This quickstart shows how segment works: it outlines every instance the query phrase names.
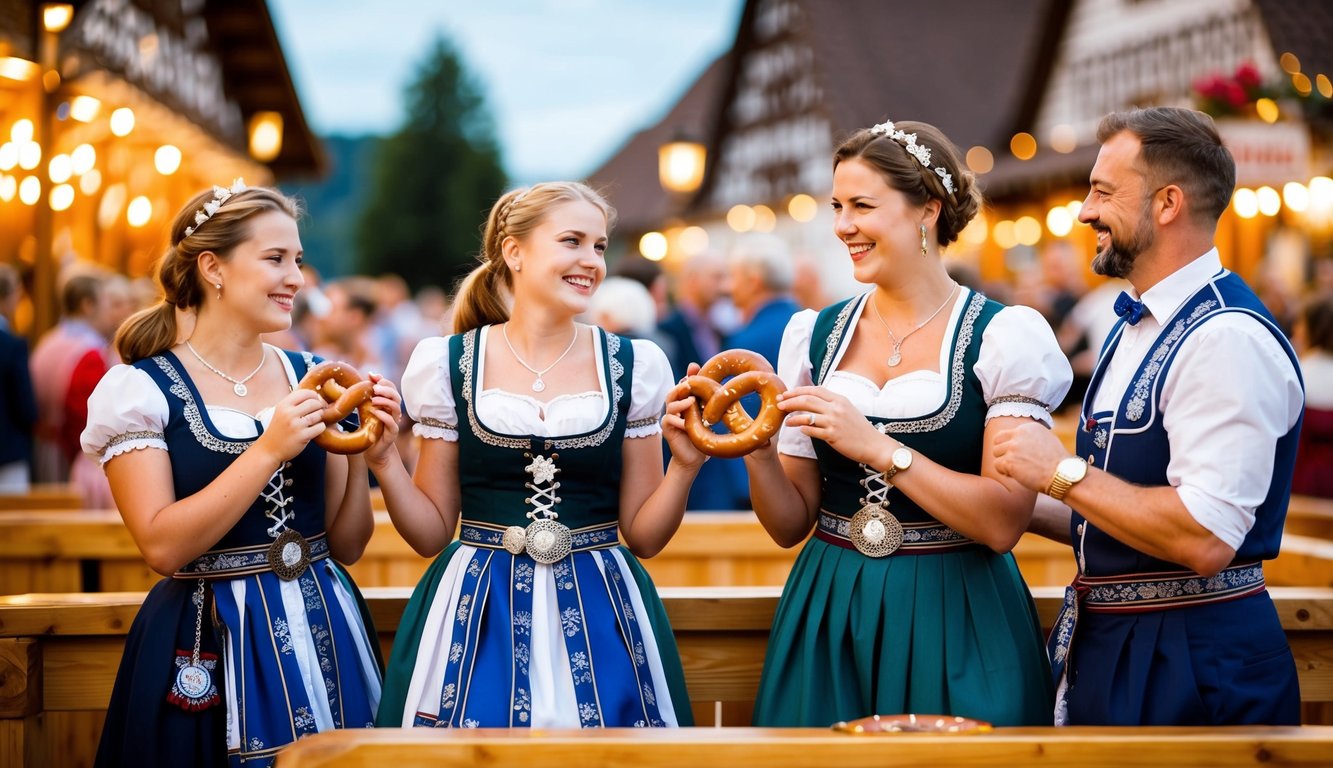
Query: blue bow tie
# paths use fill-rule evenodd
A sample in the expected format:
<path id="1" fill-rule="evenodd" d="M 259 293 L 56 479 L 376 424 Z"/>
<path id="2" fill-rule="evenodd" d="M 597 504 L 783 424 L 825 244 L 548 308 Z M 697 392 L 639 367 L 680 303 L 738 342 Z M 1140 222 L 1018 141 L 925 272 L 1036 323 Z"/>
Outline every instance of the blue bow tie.
<path id="1" fill-rule="evenodd" d="M 1114 307 L 1114 311 L 1118 316 L 1126 318 L 1126 322 L 1131 325 L 1137 325 L 1144 315 L 1146 308 L 1143 302 L 1134 300 L 1127 292 L 1122 291 L 1117 298 Z"/>

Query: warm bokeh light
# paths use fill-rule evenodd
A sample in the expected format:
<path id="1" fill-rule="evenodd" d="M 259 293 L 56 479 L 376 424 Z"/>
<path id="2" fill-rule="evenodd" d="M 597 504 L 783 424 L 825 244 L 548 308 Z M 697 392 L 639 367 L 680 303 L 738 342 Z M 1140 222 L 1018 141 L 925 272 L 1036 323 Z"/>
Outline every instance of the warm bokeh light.
<path id="1" fill-rule="evenodd" d="M 96 151 L 90 144 L 81 144 L 74 149 L 70 155 L 72 163 L 72 170 L 74 174 L 81 175 L 85 174 L 91 170 L 95 165 L 96 161 Z"/>
<path id="2" fill-rule="evenodd" d="M 17 192 L 17 179 L 11 175 L 0 174 L 0 201 L 7 202 L 12 201 Z"/>
<path id="3" fill-rule="evenodd" d="M 659 168 L 659 183 L 668 191 L 685 194 L 693 192 L 699 188 L 704 175 L 706 156 L 706 148 L 702 143 L 684 140 L 677 140 L 662 145 L 658 150 Z"/>
<path id="4" fill-rule="evenodd" d="M 1073 220 L 1077 222 L 1081 213 L 1081 209 L 1083 204 L 1082 200 L 1070 200 L 1065 206 Z"/>
<path id="5" fill-rule="evenodd" d="M 1275 216 L 1281 210 L 1281 200 L 1280 196 L 1276 190 L 1269 186 L 1263 186 L 1256 190 L 1256 195 L 1258 203 L 1258 209 L 1260 213 L 1266 216 Z"/>
<path id="6" fill-rule="evenodd" d="M 1030 246 L 1035 244 L 1040 241 L 1042 234 L 1042 229 L 1041 224 L 1035 217 L 1029 216 L 1023 216 L 1016 220 L 1014 224 L 1015 236 L 1019 243 Z"/>
<path id="7" fill-rule="evenodd" d="M 51 158 L 48 165 L 48 176 L 51 182 L 55 184 L 65 184 L 73 174 L 73 163 L 71 157 L 65 154 L 58 154 Z"/>
<path id="8" fill-rule="evenodd" d="M 34 176 L 29 176 L 19 184 L 18 195 L 21 202 L 27 205 L 34 205 L 40 200 L 41 194 L 41 184 L 38 178 Z"/>
<path id="9" fill-rule="evenodd" d="M 652 261 L 661 261 L 667 255 L 668 243 L 666 236 L 660 232 L 653 231 L 645 234 L 640 238 L 638 247 L 641 255 Z"/>
<path id="10" fill-rule="evenodd" d="M 145 226 L 151 219 L 153 210 L 151 201 L 145 196 L 140 196 L 135 198 L 130 202 L 126 212 L 127 221 L 131 226 L 136 228 Z"/>
<path id="11" fill-rule="evenodd" d="M 730 228 L 738 232 L 747 232 L 754 228 L 756 218 L 754 210 L 750 206 L 739 204 L 729 209 L 726 216 L 726 220 Z"/>
<path id="12" fill-rule="evenodd" d="M 1309 207 L 1312 212 L 1325 212 L 1333 210 L 1333 180 L 1326 176 L 1319 176 L 1311 179 L 1308 185 L 1309 199 Z"/>
<path id="13" fill-rule="evenodd" d="M 1049 143 L 1052 149 L 1059 153 L 1066 154 L 1077 148 L 1077 135 L 1072 125 L 1062 123 L 1052 127 L 1049 136 Z"/>
<path id="14" fill-rule="evenodd" d="M 71 118 L 78 121 L 87 123 L 95 119 L 101 108 L 101 101 L 91 96 L 81 95 L 71 100 L 70 104 L 69 113 Z"/>
<path id="15" fill-rule="evenodd" d="M 52 189 L 49 196 L 49 202 L 50 206 L 53 211 L 63 211 L 67 209 L 72 205 L 75 198 L 75 191 L 72 185 L 68 184 L 60 184 Z"/>
<path id="16" fill-rule="evenodd" d="M 102 230 L 110 229 L 119 217 L 126 201 L 127 195 L 127 187 L 122 183 L 117 183 L 108 187 L 103 194 L 98 209 L 98 225 Z"/>
<path id="17" fill-rule="evenodd" d="M 1286 207 L 1295 212 L 1302 213 L 1309 209 L 1310 197 L 1309 192 L 1305 185 L 1295 181 L 1284 184 L 1282 192 L 1283 200 Z"/>
<path id="18" fill-rule="evenodd" d="M 1256 114 L 1264 121 L 1271 124 L 1276 122 L 1280 116 L 1280 111 L 1276 101 L 1266 97 L 1256 100 L 1255 105 Z"/>
<path id="19" fill-rule="evenodd" d="M 1030 134 L 1026 132 L 1019 132 L 1013 136 L 1010 142 L 1010 149 L 1013 155 L 1017 158 L 1024 161 L 1029 160 L 1034 157 L 1037 151 L 1037 143 L 1034 137 Z"/>
<path id="20" fill-rule="evenodd" d="M 1315 83 L 1316 88 L 1323 98 L 1333 98 L 1333 83 L 1327 75 L 1321 73 L 1316 76 Z"/>
<path id="21" fill-rule="evenodd" d="M 20 167 L 26 170 L 31 170 L 35 169 L 40 165 L 42 154 L 41 146 L 36 142 L 31 141 L 19 145 L 18 154 L 18 163 Z"/>
<path id="22" fill-rule="evenodd" d="M 21 58 L 4 56 L 0 58 L 0 78 L 4 78 L 19 81 L 27 81 L 37 77 L 41 70 L 38 64 Z"/>
<path id="23" fill-rule="evenodd" d="M 180 168 L 182 157 L 180 149 L 173 145 L 167 144 L 159 147 L 154 154 L 154 161 L 155 167 L 160 174 L 168 176 L 173 174 Z"/>
<path id="24" fill-rule="evenodd" d="M 1312 90 L 1312 86 L 1310 78 L 1303 73 L 1298 72 L 1292 75 L 1292 84 L 1294 88 L 1300 96 L 1309 96 Z"/>
<path id="25" fill-rule="evenodd" d="M 113 111 L 110 117 L 110 129 L 113 134 L 119 137 L 127 136 L 133 129 L 135 125 L 135 115 L 132 109 L 127 107 L 123 107 Z"/>
<path id="26" fill-rule="evenodd" d="M 1235 211 L 1238 216 L 1245 219 L 1254 218 L 1258 213 L 1259 206 L 1258 197 L 1255 191 L 1251 189 L 1242 187 L 1237 189 L 1233 195 L 1232 204 Z"/>
<path id="27" fill-rule="evenodd" d="M 1046 218 L 1046 227 L 1051 233 L 1057 237 L 1063 237 L 1067 235 L 1072 231 L 1074 220 L 1067 208 L 1063 206 L 1057 206 L 1048 211 Z"/>
<path id="28" fill-rule="evenodd" d="M 92 195 L 96 193 L 101 186 L 102 178 L 100 171 L 95 168 L 80 176 L 79 187 L 80 191 L 87 195 Z"/>
<path id="29" fill-rule="evenodd" d="M 24 118 L 16 121 L 11 128 L 10 135 L 13 142 L 18 145 L 23 145 L 32 141 L 34 133 L 34 123 L 29 119 Z"/>
<path id="30" fill-rule="evenodd" d="M 811 221 L 817 216 L 819 206 L 814 197 L 806 194 L 797 194 L 791 198 L 788 204 L 788 213 L 795 221 L 803 223 Z"/>
<path id="31" fill-rule="evenodd" d="M 776 225 L 776 215 L 772 209 L 765 205 L 760 204 L 753 207 L 753 211 L 755 217 L 753 229 L 757 232 L 769 232 L 773 231 Z"/>
<path id="32" fill-rule="evenodd" d="M 970 169 L 976 174 L 982 174 L 990 172 L 994 166 L 994 159 L 990 150 L 983 146 L 974 146 L 966 152 L 966 163 Z"/>
<path id="33" fill-rule="evenodd" d="M 1004 249 L 1011 249 L 1017 246 L 1018 240 L 1016 235 L 1014 222 L 1010 220 L 1003 220 L 996 223 L 992 229 L 992 235 L 997 245 Z"/>
<path id="34" fill-rule="evenodd" d="M 709 245 L 709 238 L 706 230 L 698 226 L 690 226 L 683 229 L 678 238 L 678 243 L 683 254 L 687 256 L 691 256 L 706 251 Z"/>
<path id="35" fill-rule="evenodd" d="M 960 241 L 970 245 L 979 246 L 984 244 L 989 234 L 987 222 L 984 216 L 979 214 L 972 219 L 964 229 L 960 232 L 959 237 Z"/>
<path id="36" fill-rule="evenodd" d="M 1279 63 L 1282 69 L 1289 74 L 1295 74 L 1299 72 L 1301 68 L 1299 60 L 1292 52 L 1285 52 L 1280 56 Z"/>
<path id="37" fill-rule="evenodd" d="M 6 142 L 0 145 L 0 171 L 7 171 L 11 170 L 17 165 L 19 152 L 18 145 L 12 142 Z"/>
<path id="38" fill-rule="evenodd" d="M 73 14 L 73 5 L 69 3 L 46 3 L 43 8 L 43 26 L 47 32 L 58 33 L 66 29 L 71 21 Z"/>
<path id="39" fill-rule="evenodd" d="M 271 162 L 279 156 L 282 150 L 284 121 L 281 113 L 274 111 L 260 111 L 253 114 L 249 122 L 249 150 L 252 157 L 261 162 Z"/>

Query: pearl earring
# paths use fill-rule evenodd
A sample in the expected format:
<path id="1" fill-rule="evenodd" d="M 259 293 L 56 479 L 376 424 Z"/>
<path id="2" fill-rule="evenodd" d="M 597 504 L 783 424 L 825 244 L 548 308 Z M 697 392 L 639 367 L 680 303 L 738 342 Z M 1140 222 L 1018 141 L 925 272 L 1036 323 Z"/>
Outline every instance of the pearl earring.
<path id="1" fill-rule="evenodd" d="M 521 262 L 516 262 L 513 268 L 514 273 L 515 272 L 520 272 L 521 270 Z"/>
<path id="2" fill-rule="evenodd" d="M 222 297 L 222 284 L 219 282 L 215 283 L 215 287 L 217 291 L 217 298 L 220 300 Z"/>
<path id="3" fill-rule="evenodd" d="M 924 224 L 920 226 L 921 236 L 921 253 L 923 257 L 927 257 L 927 229 Z"/>

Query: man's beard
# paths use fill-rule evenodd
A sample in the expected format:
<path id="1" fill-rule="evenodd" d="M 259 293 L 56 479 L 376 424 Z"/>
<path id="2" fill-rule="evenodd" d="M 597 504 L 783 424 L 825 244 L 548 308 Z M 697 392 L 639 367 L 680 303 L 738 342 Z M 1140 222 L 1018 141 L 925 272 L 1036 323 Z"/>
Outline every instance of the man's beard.
<path id="1" fill-rule="evenodd" d="M 1155 233 L 1150 218 L 1150 198 L 1129 240 L 1123 240 L 1117 237 L 1114 230 L 1107 227 L 1100 227 L 1099 231 L 1104 230 L 1109 236 L 1107 246 L 1096 254 L 1091 265 L 1094 272 L 1100 275 L 1117 278 L 1124 278 L 1129 275 L 1138 256 L 1153 244 Z"/>

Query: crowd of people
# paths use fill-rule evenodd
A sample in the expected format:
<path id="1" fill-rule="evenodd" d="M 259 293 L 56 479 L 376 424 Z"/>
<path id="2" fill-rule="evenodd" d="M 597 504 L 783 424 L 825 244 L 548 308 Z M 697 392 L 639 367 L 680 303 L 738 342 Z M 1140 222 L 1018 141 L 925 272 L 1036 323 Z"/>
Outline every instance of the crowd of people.
<path id="1" fill-rule="evenodd" d="M 513 188 L 494 203 L 485 223 L 479 263 L 450 303 L 439 290 L 410 296 L 400 277 L 321 279 L 302 262 L 298 204 L 275 189 L 235 186 L 202 191 L 177 214 L 158 274 L 161 296 L 133 313 L 128 283 L 114 275 L 74 274 L 63 281 L 63 320 L 4 381 L 38 407 L 7 413 L 6 430 L 34 436 L 30 467 L 38 480 L 74 481 L 120 512 L 150 567 L 167 577 L 149 594 L 130 632 L 104 730 L 98 764 L 269 764 L 281 746 L 309 733 L 343 727 L 663 727 L 692 723 L 678 651 L 660 598 L 640 559 L 661 551 L 690 509 L 751 510 L 778 545 L 802 548 L 779 601 L 754 712 L 758 726 L 821 726 L 874 713 L 941 713 L 1006 725 L 1299 724 L 1296 666 L 1263 581 L 1262 561 L 1276 557 L 1290 493 L 1333 494 L 1325 468 L 1333 461 L 1333 299 L 1321 292 L 1288 317 L 1276 315 L 1239 276 L 1223 268 L 1213 233 L 1235 185 L 1235 166 L 1210 119 L 1190 110 L 1154 108 L 1107 115 L 1080 220 L 1096 232 L 1098 287 L 1086 291 L 1076 254 L 1055 248 L 1045 262 L 1048 279 L 984 288 L 943 256 L 984 202 L 951 140 L 928 122 L 885 122 L 849 135 L 833 154 L 833 227 L 865 292 L 835 302 L 821 297 L 778 238 L 754 237 L 733 253 L 692 255 L 669 280 L 655 263 L 634 257 L 606 264 L 615 211 L 597 191 L 572 181 Z M 728 347 L 757 351 L 786 383 L 779 436 L 738 459 L 709 458 L 687 435 L 685 414 L 698 405 L 681 381 Z M 341 564 L 358 559 L 372 532 L 369 483 L 378 483 L 394 527 L 431 565 L 412 595 L 385 667 L 357 588 Z M 371 381 L 368 411 L 384 432 L 363 454 L 330 454 L 313 442 L 326 428 L 321 397 L 296 384 L 321 359 L 349 362 Z M 1010 551 L 1028 530 L 1071 544 L 1079 574 L 1048 640 Z M 0 440 L 0 483 L 27 481 L 25 443 Z M 1078 414 L 1075 453 L 1051 429 L 1061 407 Z M 11 312 L 18 280 L 0 269 L 0 313 Z M 27 350 L 3 337 L 0 354 L 17 361 Z"/>

